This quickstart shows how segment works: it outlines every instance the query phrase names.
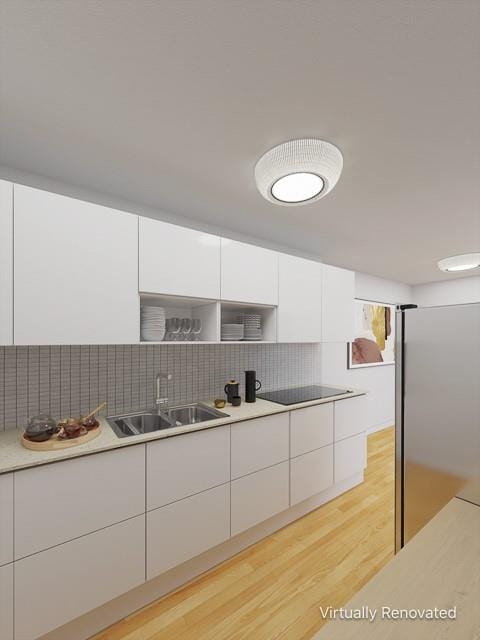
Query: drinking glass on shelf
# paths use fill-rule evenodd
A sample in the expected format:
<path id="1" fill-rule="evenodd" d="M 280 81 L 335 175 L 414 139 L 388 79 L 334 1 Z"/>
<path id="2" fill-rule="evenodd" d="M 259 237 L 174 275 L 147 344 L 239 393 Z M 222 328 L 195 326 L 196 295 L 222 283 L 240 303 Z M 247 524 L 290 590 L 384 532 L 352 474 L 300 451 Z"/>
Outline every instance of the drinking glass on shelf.
<path id="1" fill-rule="evenodd" d="M 198 341 L 199 339 L 199 335 L 201 331 L 202 327 L 201 320 L 195 317 L 192 321 L 192 338 L 190 338 L 194 341 Z"/>
<path id="2" fill-rule="evenodd" d="M 179 339 L 186 341 L 187 341 L 191 338 L 189 338 L 192 328 L 192 319 L 190 318 L 183 318 L 181 322 L 181 329 L 182 337 Z"/>
<path id="3" fill-rule="evenodd" d="M 171 318 L 167 319 L 167 333 L 169 341 L 175 341 L 179 339 L 179 336 L 181 327 L 181 323 L 180 319 L 176 317 Z"/>

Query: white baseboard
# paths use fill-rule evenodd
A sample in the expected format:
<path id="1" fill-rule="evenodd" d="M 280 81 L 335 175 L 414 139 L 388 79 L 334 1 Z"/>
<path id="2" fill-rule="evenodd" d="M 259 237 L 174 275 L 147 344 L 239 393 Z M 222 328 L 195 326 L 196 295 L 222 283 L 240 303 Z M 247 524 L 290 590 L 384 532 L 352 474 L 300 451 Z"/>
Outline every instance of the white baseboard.
<path id="1" fill-rule="evenodd" d="M 394 420 L 390 420 L 383 423 L 381 423 L 377 425 L 371 427 L 367 429 L 367 435 L 371 434 L 389 427 L 394 426 Z"/>
<path id="2" fill-rule="evenodd" d="M 97 633 L 170 592 L 175 590 L 262 539 L 342 494 L 363 482 L 365 476 L 362 472 L 300 503 L 256 526 L 232 538 L 218 546 L 149 581 L 102 606 L 43 636 L 40 640 L 86 640 Z"/>

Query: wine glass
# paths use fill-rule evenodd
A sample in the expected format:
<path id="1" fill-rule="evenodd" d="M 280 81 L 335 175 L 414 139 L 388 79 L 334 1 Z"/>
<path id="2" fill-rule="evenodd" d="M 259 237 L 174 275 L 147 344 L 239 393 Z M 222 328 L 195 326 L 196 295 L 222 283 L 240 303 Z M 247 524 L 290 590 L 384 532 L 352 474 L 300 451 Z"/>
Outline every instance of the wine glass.
<path id="1" fill-rule="evenodd" d="M 192 321 L 192 331 L 193 337 L 192 335 L 192 340 L 197 341 L 199 340 L 199 335 L 201 331 L 202 327 L 201 320 L 195 317 Z"/>

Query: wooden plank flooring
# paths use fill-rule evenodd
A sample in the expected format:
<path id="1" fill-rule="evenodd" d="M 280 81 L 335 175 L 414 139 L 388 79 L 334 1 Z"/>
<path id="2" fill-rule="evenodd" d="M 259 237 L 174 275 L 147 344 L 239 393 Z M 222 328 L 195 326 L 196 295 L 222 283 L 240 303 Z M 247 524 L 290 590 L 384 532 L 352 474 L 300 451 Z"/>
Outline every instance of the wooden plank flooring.
<path id="1" fill-rule="evenodd" d="M 249 548 L 178 590 L 130 616 L 95 636 L 95 640 L 263 640 L 309 640 L 325 623 L 321 617 L 319 607 L 344 605 L 394 554 L 394 428 L 390 427 L 368 437 L 368 464 L 364 483 Z"/>

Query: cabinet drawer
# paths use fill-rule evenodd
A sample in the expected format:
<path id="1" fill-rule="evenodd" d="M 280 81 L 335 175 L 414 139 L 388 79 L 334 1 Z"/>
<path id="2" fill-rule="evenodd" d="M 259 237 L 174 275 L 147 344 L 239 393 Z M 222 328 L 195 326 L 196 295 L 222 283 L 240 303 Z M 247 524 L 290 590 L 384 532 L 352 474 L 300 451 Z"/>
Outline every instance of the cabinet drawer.
<path id="1" fill-rule="evenodd" d="M 366 434 L 362 434 L 346 439 L 334 444 L 334 480 L 336 484 L 354 475 L 363 471 L 366 466 Z"/>
<path id="2" fill-rule="evenodd" d="M 233 481 L 231 485 L 231 530 L 232 536 L 250 528 L 259 523 L 264 521 L 289 507 L 289 462 L 284 462 L 274 466 L 257 472 Z"/>
<path id="3" fill-rule="evenodd" d="M 0 475 L 0 566 L 13 561 L 13 474 L 9 473 L 10 474 Z"/>
<path id="4" fill-rule="evenodd" d="M 15 558 L 20 558 L 143 513 L 145 509 L 145 449 L 143 444 L 16 472 L 15 477 Z"/>
<path id="5" fill-rule="evenodd" d="M 333 442 L 333 429 L 334 417 L 333 402 L 310 407 L 293 411 L 290 414 L 290 456 L 294 457 L 325 446 Z"/>
<path id="6" fill-rule="evenodd" d="M 294 505 L 330 487 L 333 483 L 333 444 L 325 447 L 302 455 L 291 460 L 290 467 L 291 480 L 290 491 L 290 504 Z"/>
<path id="7" fill-rule="evenodd" d="M 230 484 L 225 484 L 147 513 L 147 576 L 148 580 L 176 566 L 227 540 L 230 535 Z"/>
<path id="8" fill-rule="evenodd" d="M 3 640 L 13 640 L 14 597 L 13 592 L 13 587 L 14 583 L 13 578 L 13 563 L 0 567 L 0 638 Z"/>
<path id="9" fill-rule="evenodd" d="M 15 562 L 15 640 L 35 640 L 44 634 L 107 602 L 141 584 L 145 579 L 145 516 L 142 515 Z"/>
<path id="10" fill-rule="evenodd" d="M 334 424 L 335 442 L 366 431 L 367 429 L 367 421 L 366 410 L 367 398 L 365 395 L 346 399 L 335 402 Z"/>
<path id="11" fill-rule="evenodd" d="M 229 481 L 230 477 L 230 426 L 226 426 L 164 439 L 147 444 L 147 510 L 154 509 Z"/>
<path id="12" fill-rule="evenodd" d="M 282 413 L 232 425 L 231 434 L 231 466 L 232 480 L 256 471 L 279 463 L 289 459 L 289 413 Z"/>

